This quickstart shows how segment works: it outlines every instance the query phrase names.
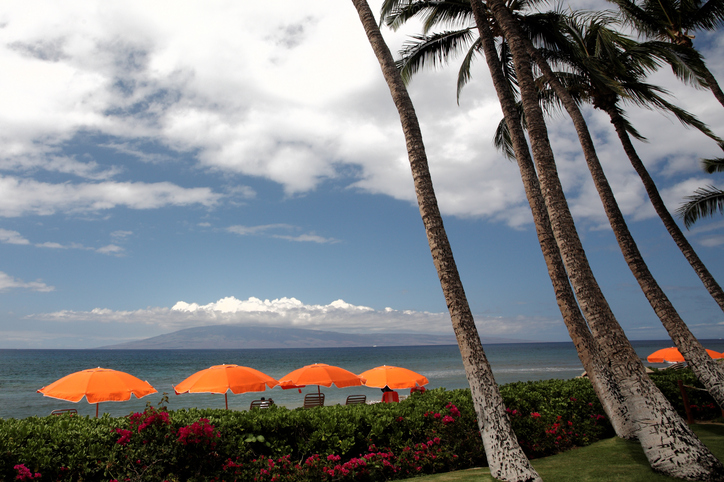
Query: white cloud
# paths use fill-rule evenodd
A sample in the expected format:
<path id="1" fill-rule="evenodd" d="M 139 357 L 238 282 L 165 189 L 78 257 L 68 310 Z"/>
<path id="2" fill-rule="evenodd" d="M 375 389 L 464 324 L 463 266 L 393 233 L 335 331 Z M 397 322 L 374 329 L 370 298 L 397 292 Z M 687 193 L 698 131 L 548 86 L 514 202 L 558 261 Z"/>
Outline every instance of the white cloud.
<path id="1" fill-rule="evenodd" d="M 117 311 L 97 308 L 90 311 L 65 311 L 31 315 L 28 319 L 45 321 L 72 322 L 90 321 L 104 323 L 122 323 L 152 326 L 166 332 L 193 327 L 223 324 L 244 325 L 264 325 L 276 327 L 291 327 L 348 333 L 391 332 L 408 332 L 438 334 L 453 333 L 448 313 L 435 313 L 387 308 L 380 311 L 368 307 L 353 305 L 341 300 L 337 300 L 327 305 L 307 305 L 294 298 L 283 298 L 271 300 L 263 300 L 253 297 L 243 300 L 232 297 L 227 297 L 205 305 L 180 301 L 171 308 L 153 308 L 131 311 Z M 478 316 L 476 323 L 482 336 L 516 336 L 524 338 L 535 330 L 545 330 L 561 324 L 560 320 L 519 317 L 500 317 Z"/>
<path id="2" fill-rule="evenodd" d="M 307 233 L 299 235 L 290 235 L 278 234 L 273 231 L 293 231 L 301 229 L 295 226 L 286 224 L 267 224 L 269 225 L 248 226 L 236 225 L 226 228 L 226 231 L 244 236 L 251 235 L 258 235 L 298 242 L 312 242 L 322 244 L 332 244 L 340 241 L 333 238 L 325 238 L 312 233 Z"/>
<path id="3" fill-rule="evenodd" d="M 125 248 L 112 244 L 110 244 L 99 248 L 96 250 L 98 253 L 111 255 L 118 256 L 122 255 L 125 251 Z"/>
<path id="4" fill-rule="evenodd" d="M 0 229 L 0 243 L 23 245 L 31 245 L 38 248 L 53 249 L 74 249 L 92 251 L 102 254 L 121 256 L 125 251 L 123 248 L 114 244 L 110 244 L 99 248 L 94 248 L 85 246 L 79 243 L 62 244 L 57 242 L 48 241 L 39 243 L 32 243 L 17 232 L 8 230 Z M 129 231 L 117 231 L 111 233 L 111 237 L 122 241 L 133 233 Z"/>
<path id="5" fill-rule="evenodd" d="M 118 230 L 111 233 L 111 237 L 118 240 L 124 240 L 133 235 L 134 234 L 132 231 L 122 230 Z"/>
<path id="6" fill-rule="evenodd" d="M 0 229 L 0 242 L 10 244 L 27 245 L 31 243 L 26 239 L 19 233 L 15 231 Z"/>
<path id="7" fill-rule="evenodd" d="M 0 292 L 3 292 L 15 289 L 24 289 L 41 292 L 47 292 L 54 291 L 55 288 L 40 281 L 30 282 L 25 282 L 9 275 L 3 272 L 0 272 Z"/>
<path id="8" fill-rule="evenodd" d="M 210 208 L 217 204 L 222 196 L 207 188 L 183 188 L 168 182 L 151 183 L 135 182 L 112 182 L 69 184 L 54 184 L 5 176 L 0 176 L 0 216 L 13 217 L 28 215 L 50 215 L 60 212 L 72 213 L 101 211 L 120 206 L 124 206 L 133 209 L 151 209 L 172 206 L 180 206 L 198 204 Z"/>

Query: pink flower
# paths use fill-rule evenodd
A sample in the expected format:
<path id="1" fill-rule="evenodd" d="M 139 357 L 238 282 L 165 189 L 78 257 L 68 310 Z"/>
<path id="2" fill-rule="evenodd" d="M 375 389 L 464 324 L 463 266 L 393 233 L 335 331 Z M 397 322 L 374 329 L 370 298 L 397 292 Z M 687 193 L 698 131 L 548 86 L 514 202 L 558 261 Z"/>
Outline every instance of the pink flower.
<path id="1" fill-rule="evenodd" d="M 40 473 L 33 474 L 24 464 L 19 464 L 14 466 L 14 468 L 18 473 L 15 480 L 30 480 L 41 477 Z"/>
<path id="2" fill-rule="evenodd" d="M 130 442 L 130 440 L 132 433 L 130 430 L 127 430 L 118 428 L 114 430 L 115 432 L 121 435 L 121 436 L 117 441 L 116 443 L 122 445 L 126 446 L 125 445 Z"/>
<path id="3" fill-rule="evenodd" d="M 532 412 L 534 413 L 531 413 L 531 417 L 533 418 L 537 418 L 541 417 L 540 413 L 536 412 Z"/>

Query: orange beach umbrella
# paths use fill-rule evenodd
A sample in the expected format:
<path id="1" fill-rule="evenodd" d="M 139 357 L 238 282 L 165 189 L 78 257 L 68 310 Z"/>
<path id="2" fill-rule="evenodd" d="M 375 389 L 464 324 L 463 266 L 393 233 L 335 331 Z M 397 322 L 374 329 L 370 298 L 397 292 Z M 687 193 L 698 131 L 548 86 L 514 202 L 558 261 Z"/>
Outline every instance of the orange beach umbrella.
<path id="1" fill-rule="evenodd" d="M 129 401 L 132 394 L 139 398 L 158 392 L 149 383 L 127 373 L 110 369 L 99 368 L 88 369 L 70 374 L 45 387 L 41 388 L 37 392 L 49 397 L 78 403 L 85 395 L 87 402 L 96 404 L 96 418 L 98 415 L 98 403 L 109 401 Z"/>
<path id="2" fill-rule="evenodd" d="M 412 388 L 418 385 L 422 386 L 430 382 L 425 376 L 405 368 L 390 366 L 380 366 L 363 372 L 360 376 L 366 379 L 365 386 L 382 388 L 386 386 L 392 389 Z"/>
<path id="3" fill-rule="evenodd" d="M 364 384 L 365 379 L 349 371 L 339 367 L 325 364 L 308 365 L 293 371 L 279 379 L 279 385 L 283 388 L 295 388 L 310 385 L 317 385 L 319 390 L 319 385 L 329 387 L 333 384 L 340 388 L 352 386 L 359 386 Z"/>
<path id="4" fill-rule="evenodd" d="M 656 351 L 647 357 L 647 361 L 651 363 L 678 362 L 682 362 L 686 360 L 684 358 L 677 348 L 671 347 Z M 724 354 L 712 350 L 706 349 L 706 351 L 713 359 L 724 358 Z"/>
<path id="5" fill-rule="evenodd" d="M 278 384 L 277 380 L 255 369 L 238 365 L 231 364 L 227 365 L 218 365 L 196 372 L 174 387 L 176 395 L 183 393 L 224 393 L 226 409 L 228 408 L 227 390 L 235 394 L 264 391 L 267 387 L 272 388 Z"/>

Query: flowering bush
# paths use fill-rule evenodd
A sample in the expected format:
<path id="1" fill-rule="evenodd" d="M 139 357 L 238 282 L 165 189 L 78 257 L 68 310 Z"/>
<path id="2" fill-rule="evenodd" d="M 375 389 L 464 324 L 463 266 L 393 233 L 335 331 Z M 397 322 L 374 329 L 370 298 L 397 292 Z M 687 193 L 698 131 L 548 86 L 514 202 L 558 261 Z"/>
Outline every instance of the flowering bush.
<path id="1" fill-rule="evenodd" d="M 556 453 L 578 446 L 585 446 L 601 438 L 614 435 L 612 429 L 587 379 L 575 379 L 566 381 L 558 380 L 513 383 L 502 387 L 501 392 L 506 402 L 506 410 L 521 446 L 529 457 L 539 457 Z"/>
<path id="2" fill-rule="evenodd" d="M 186 409 L 169 412 L 161 406 L 120 418 L 56 417 L 0 420 L 0 480 L 31 480 L 37 479 L 59 481 L 95 480 L 210 481 L 364 481 L 400 479 L 425 474 L 486 465 L 485 455 L 469 390 L 433 389 L 423 394 L 415 393 L 401 403 L 325 407 L 313 410 L 289 410 L 282 406 L 274 406 L 266 410 L 243 411 Z M 500 388 L 510 419 L 522 446 L 529 456 L 538 457 L 588 443 L 613 433 L 587 379 L 508 384 Z M 705 401 L 696 403 L 700 413 L 707 409 Z M 18 479 L 20 465 L 27 468 Z"/>
<path id="3" fill-rule="evenodd" d="M 17 472 L 16 480 L 28 480 L 39 479 L 41 478 L 41 474 L 37 472 L 33 474 L 26 466 L 22 464 L 14 465 L 14 468 Z"/>

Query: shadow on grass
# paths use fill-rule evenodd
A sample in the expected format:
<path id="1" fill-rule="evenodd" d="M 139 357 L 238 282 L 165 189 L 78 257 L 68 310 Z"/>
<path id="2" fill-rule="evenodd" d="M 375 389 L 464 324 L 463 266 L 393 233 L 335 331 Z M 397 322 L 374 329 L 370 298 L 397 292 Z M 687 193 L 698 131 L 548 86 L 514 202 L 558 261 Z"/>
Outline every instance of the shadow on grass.
<path id="1" fill-rule="evenodd" d="M 535 468 L 545 481 L 567 482 L 608 482 L 612 480 L 631 482 L 660 482 L 681 480 L 660 475 L 652 471 L 642 450 L 639 443 L 616 438 L 599 441 L 587 447 L 575 449 L 564 453 L 532 461 Z M 724 460 L 724 425 L 714 424 L 697 424 L 692 426 L 693 430 L 719 460 Z M 467 482 L 494 481 L 486 467 L 416 478 L 413 480 L 423 482 Z"/>

